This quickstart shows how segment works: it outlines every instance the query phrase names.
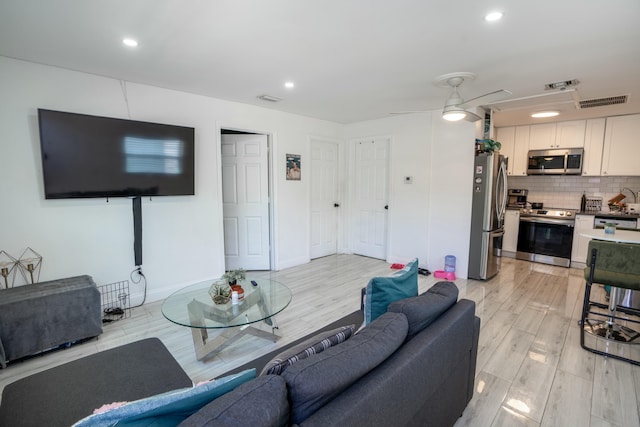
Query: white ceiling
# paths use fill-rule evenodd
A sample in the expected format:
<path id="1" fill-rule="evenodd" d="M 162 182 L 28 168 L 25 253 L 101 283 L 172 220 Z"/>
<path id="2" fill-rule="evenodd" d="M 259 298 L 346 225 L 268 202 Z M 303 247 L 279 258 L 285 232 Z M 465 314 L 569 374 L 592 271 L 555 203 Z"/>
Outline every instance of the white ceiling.
<path id="1" fill-rule="evenodd" d="M 580 100 L 628 94 L 629 102 L 622 106 L 600 107 L 576 111 L 572 103 L 558 104 L 563 113 L 554 121 L 640 112 L 640 0 L 545 0 L 527 1 L 487 0 L 157 0 L 0 0 L 0 55 L 136 82 L 174 89 L 344 123 L 387 117 L 389 112 L 409 110 L 440 110 L 449 91 L 432 83 L 437 76 L 458 71 L 474 72 L 478 78 L 461 86 L 461 95 L 467 99 L 501 88 L 513 91 L 512 99 L 544 93 L 543 84 L 572 79 L 581 80 L 577 88 Z M 496 125 L 529 124 L 528 112 L 537 106 L 496 113 Z M 498 9 L 506 14 L 500 22 L 488 23 L 483 20 L 484 13 Z M 141 45 L 133 50 L 120 43 L 124 36 L 136 38 Z M 264 93 L 284 99 L 275 104 L 256 99 Z M 283 88 L 286 80 L 295 81 L 295 89 Z"/>

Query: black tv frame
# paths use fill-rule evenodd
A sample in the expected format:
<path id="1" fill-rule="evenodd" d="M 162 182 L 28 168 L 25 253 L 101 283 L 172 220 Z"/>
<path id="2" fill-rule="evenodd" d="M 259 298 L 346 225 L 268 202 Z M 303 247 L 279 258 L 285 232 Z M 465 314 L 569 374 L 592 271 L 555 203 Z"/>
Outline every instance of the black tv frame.
<path id="1" fill-rule="evenodd" d="M 38 117 L 45 199 L 101 198 L 120 197 L 195 195 L 195 128 L 189 127 L 42 109 L 38 109 Z"/>

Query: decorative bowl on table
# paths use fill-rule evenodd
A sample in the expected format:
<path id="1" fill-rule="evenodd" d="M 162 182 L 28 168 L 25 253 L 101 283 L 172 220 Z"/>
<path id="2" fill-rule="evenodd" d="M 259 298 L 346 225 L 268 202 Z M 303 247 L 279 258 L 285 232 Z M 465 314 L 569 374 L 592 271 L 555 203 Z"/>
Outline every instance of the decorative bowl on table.
<path id="1" fill-rule="evenodd" d="M 226 304 L 230 300 L 232 289 L 225 280 L 216 280 L 211 286 L 208 292 L 212 300 L 216 304 Z"/>

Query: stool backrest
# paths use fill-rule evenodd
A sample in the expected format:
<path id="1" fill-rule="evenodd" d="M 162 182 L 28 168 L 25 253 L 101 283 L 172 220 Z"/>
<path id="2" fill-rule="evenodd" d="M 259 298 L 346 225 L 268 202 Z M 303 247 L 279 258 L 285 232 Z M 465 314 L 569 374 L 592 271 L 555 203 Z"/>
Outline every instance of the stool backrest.
<path id="1" fill-rule="evenodd" d="M 591 267 L 593 249 L 597 250 L 594 275 L 594 283 L 600 283 L 619 287 L 635 289 L 640 289 L 640 244 L 632 244 L 595 240 L 590 240 L 588 247 L 587 266 Z M 585 274 L 589 269 L 587 267 Z"/>

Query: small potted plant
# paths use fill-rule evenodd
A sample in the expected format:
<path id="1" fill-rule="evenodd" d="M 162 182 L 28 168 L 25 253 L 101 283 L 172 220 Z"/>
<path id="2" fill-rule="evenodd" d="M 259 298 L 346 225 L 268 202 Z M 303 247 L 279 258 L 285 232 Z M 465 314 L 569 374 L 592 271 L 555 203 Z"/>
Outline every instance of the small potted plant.
<path id="1" fill-rule="evenodd" d="M 234 269 L 236 270 L 231 270 L 225 273 L 222 277 L 228 282 L 230 286 L 232 285 L 236 285 L 238 280 L 245 280 L 246 278 L 246 271 L 243 269 Z"/>
<path id="2" fill-rule="evenodd" d="M 490 152 L 499 151 L 501 148 L 501 143 L 492 139 L 476 139 L 476 147 L 478 152 Z"/>

